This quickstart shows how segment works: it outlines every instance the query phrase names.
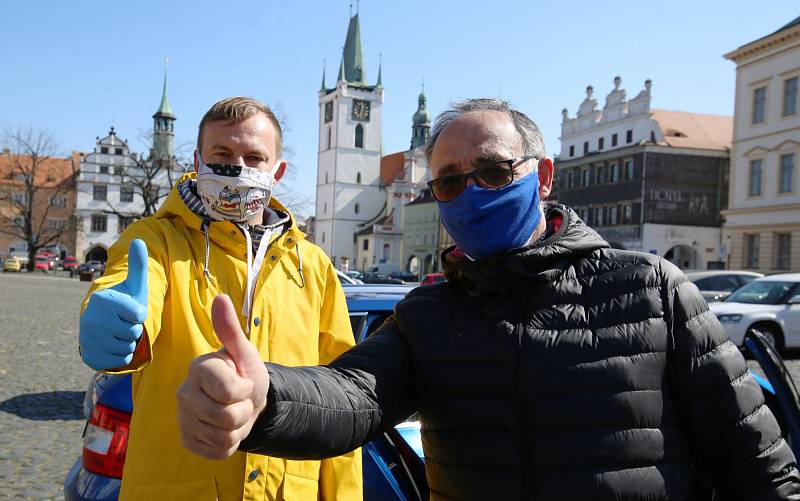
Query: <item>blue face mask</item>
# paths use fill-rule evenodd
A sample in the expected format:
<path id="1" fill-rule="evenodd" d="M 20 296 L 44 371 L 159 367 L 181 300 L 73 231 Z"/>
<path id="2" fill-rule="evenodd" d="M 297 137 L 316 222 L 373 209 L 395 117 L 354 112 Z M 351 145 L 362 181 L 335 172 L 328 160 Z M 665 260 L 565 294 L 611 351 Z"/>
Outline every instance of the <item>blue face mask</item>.
<path id="1" fill-rule="evenodd" d="M 524 246 L 528 241 L 542 218 L 542 212 L 540 208 L 538 173 L 534 171 L 524 177 L 503 188 L 495 190 L 481 188 L 473 184 L 466 187 L 465 191 L 452 202 L 438 202 L 442 223 L 448 233 L 465 253 L 473 259 L 481 259 L 503 251 Z"/>

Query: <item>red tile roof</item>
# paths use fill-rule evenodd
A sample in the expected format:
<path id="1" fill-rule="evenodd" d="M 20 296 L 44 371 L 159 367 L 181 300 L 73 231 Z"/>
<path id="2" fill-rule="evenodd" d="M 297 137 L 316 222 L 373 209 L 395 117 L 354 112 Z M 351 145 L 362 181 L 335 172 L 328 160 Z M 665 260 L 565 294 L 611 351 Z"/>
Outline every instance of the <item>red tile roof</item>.
<path id="1" fill-rule="evenodd" d="M 396 178 L 398 174 L 402 172 L 403 170 L 405 159 L 405 151 L 401 152 L 398 152 L 382 157 L 380 165 L 380 177 L 386 187 L 390 186 Z"/>
<path id="2" fill-rule="evenodd" d="M 675 147 L 719 150 L 730 149 L 733 135 L 733 117 L 729 116 L 703 114 L 684 112 L 661 110 L 654 109 L 651 116 L 660 125 L 666 143 L 670 146 Z"/>

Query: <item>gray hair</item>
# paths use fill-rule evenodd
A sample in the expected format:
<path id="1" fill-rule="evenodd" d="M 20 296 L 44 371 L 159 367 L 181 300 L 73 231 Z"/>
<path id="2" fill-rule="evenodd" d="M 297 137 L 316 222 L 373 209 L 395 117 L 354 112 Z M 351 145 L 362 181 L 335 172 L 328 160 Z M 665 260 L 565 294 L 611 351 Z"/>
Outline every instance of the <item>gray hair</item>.
<path id="1" fill-rule="evenodd" d="M 436 142 L 442 131 L 456 119 L 468 113 L 484 111 L 494 111 L 504 113 L 509 117 L 519 135 L 520 142 L 523 150 L 523 155 L 535 157 L 540 160 L 546 156 L 544 141 L 541 133 L 537 125 L 523 113 L 511 107 L 510 103 L 502 100 L 490 98 L 477 98 L 466 100 L 451 104 L 449 108 L 437 116 L 429 139 L 425 148 L 426 157 L 429 162 Z"/>

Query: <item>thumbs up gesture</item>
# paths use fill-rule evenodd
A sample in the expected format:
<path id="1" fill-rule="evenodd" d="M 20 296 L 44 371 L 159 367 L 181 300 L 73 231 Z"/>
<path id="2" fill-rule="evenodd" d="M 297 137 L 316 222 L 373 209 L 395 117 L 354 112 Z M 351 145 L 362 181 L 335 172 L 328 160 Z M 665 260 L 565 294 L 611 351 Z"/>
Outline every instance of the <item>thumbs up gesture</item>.
<path id="1" fill-rule="evenodd" d="M 110 288 L 95 292 L 90 298 L 87 306 L 80 318 L 79 342 L 84 363 L 97 370 L 118 368 L 123 367 L 131 362 L 137 342 L 141 336 L 148 309 L 147 303 L 148 299 L 147 272 L 148 254 L 146 245 L 142 240 L 136 239 L 131 242 L 128 255 L 128 275 L 124 281 Z"/>
<path id="2" fill-rule="evenodd" d="M 209 459 L 226 459 L 236 452 L 240 442 L 246 438 L 257 418 L 266 406 L 266 398 L 269 385 L 269 376 L 258 350 L 245 336 L 240 326 L 236 312 L 228 296 L 218 295 L 212 305 L 212 322 L 216 333 L 223 346 L 222 350 L 196 358 L 190 365 L 187 377 L 177 392 L 178 415 L 183 445 L 189 450 Z"/>

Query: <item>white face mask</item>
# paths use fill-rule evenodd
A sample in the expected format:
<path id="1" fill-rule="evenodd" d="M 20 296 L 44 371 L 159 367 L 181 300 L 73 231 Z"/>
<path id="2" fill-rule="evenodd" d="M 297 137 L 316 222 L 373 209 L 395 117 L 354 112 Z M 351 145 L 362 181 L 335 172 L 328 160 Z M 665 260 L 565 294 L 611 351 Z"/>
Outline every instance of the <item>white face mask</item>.
<path id="1" fill-rule="evenodd" d="M 198 170 L 197 185 L 198 193 L 209 216 L 216 220 L 226 220 L 236 222 L 242 222 L 247 221 L 261 213 L 269 202 L 275 181 L 273 173 L 279 168 L 280 160 L 276 163 L 271 172 L 266 172 L 256 168 L 223 164 L 212 164 L 206 165 L 198 154 L 201 163 Z"/>

